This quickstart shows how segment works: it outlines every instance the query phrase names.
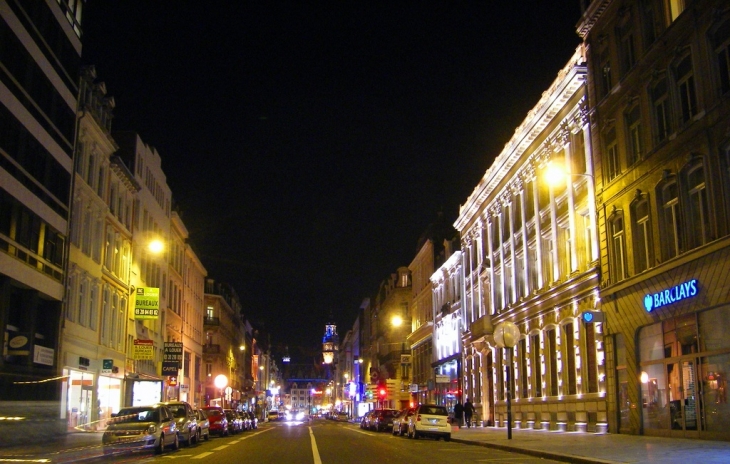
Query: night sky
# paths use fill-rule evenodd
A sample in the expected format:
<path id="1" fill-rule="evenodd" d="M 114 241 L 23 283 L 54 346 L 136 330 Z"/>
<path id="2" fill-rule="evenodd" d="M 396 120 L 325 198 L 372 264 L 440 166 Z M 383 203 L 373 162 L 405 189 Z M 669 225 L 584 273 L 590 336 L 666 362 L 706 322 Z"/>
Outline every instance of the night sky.
<path id="1" fill-rule="evenodd" d="M 91 0 L 85 4 L 83 62 L 94 65 L 116 103 L 113 130 L 133 130 L 159 151 L 167 179 L 195 247 L 211 278 L 232 283 L 239 295 L 247 318 L 270 333 L 274 344 L 317 346 L 331 313 L 342 336 L 353 324 L 361 301 L 398 267 L 409 265 L 415 255 L 418 238 L 440 211 L 451 222 L 490 164 L 581 42 L 575 31 L 581 13 L 578 0 L 502 2 L 346 2 L 152 1 L 132 2 Z"/>

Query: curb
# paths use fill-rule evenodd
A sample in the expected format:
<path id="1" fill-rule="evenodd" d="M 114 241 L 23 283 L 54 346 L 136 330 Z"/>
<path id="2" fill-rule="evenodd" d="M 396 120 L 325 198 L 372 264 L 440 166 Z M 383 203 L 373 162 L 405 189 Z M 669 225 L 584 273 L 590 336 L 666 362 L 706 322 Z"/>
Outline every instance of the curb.
<path id="1" fill-rule="evenodd" d="M 519 448 L 515 446 L 509 446 L 486 442 L 482 442 L 451 437 L 451 441 L 457 443 L 478 446 L 527 455 L 540 458 L 549 459 L 576 464 L 617 464 L 621 461 L 614 461 L 566 454 L 542 451 L 524 448 Z"/>

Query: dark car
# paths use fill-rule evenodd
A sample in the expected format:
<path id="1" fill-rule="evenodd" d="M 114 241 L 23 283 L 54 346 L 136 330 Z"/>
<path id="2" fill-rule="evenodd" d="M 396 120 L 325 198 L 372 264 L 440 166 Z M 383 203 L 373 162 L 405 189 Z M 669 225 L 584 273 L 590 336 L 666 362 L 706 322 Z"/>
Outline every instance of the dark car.
<path id="1" fill-rule="evenodd" d="M 210 434 L 221 436 L 228 436 L 229 433 L 227 416 L 221 407 L 213 406 L 203 407 L 202 409 L 209 421 Z"/>
<path id="2" fill-rule="evenodd" d="M 243 412 L 249 416 L 251 423 L 251 428 L 253 429 L 257 429 L 258 425 L 258 420 L 254 412 L 253 411 Z"/>
<path id="3" fill-rule="evenodd" d="M 374 410 L 372 410 L 367 412 L 361 417 L 360 424 L 360 428 L 363 429 L 369 429 L 370 427 L 370 422 L 371 418 L 374 413 Z"/>
<path id="4" fill-rule="evenodd" d="M 234 410 L 230 409 L 225 409 L 224 412 L 228 421 L 228 430 L 229 434 L 233 434 L 234 435 L 243 431 L 243 423 L 241 418 L 237 414 Z"/>
<path id="5" fill-rule="evenodd" d="M 375 409 L 373 415 L 370 420 L 370 429 L 379 432 L 387 430 L 392 430 L 393 424 L 393 418 L 397 415 L 399 411 L 395 409 Z"/>

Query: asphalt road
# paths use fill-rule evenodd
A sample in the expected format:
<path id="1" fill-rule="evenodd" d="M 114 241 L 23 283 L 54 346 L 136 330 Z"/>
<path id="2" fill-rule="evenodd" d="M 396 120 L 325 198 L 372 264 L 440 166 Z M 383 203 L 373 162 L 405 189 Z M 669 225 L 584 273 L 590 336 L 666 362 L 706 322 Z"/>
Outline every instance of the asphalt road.
<path id="1" fill-rule="evenodd" d="M 423 438 L 415 440 L 394 436 L 387 432 L 377 433 L 360 429 L 356 424 L 323 420 L 315 420 L 311 422 L 296 423 L 278 422 L 261 424 L 257 430 L 249 431 L 231 437 L 213 438 L 209 441 L 188 447 L 183 447 L 176 451 L 166 450 L 164 454 L 157 456 L 146 454 L 142 455 L 120 456 L 103 460 L 103 462 L 183 462 L 216 464 L 253 462 L 257 464 L 303 464 L 396 463 L 400 464 L 468 462 L 472 463 L 541 464 L 558 462 L 483 447 Z"/>

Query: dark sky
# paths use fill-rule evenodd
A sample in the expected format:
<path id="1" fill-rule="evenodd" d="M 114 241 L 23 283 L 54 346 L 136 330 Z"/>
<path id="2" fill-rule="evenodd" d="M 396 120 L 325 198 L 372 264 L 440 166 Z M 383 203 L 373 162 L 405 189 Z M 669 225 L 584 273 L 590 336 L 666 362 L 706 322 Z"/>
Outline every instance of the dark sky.
<path id="1" fill-rule="evenodd" d="M 240 296 L 247 318 L 271 331 L 274 344 L 318 345 L 330 312 L 342 335 L 353 324 L 360 301 L 375 291 L 379 282 L 414 258 L 418 238 L 440 210 L 451 222 L 490 164 L 581 42 L 574 30 L 580 16 L 579 1 L 357 2 L 142 1 L 138 2 L 92 0 L 85 5 L 83 62 L 94 66 L 117 103 L 113 128 L 137 131 L 145 142 L 158 148 L 172 193 L 210 277 L 233 284 Z"/>

